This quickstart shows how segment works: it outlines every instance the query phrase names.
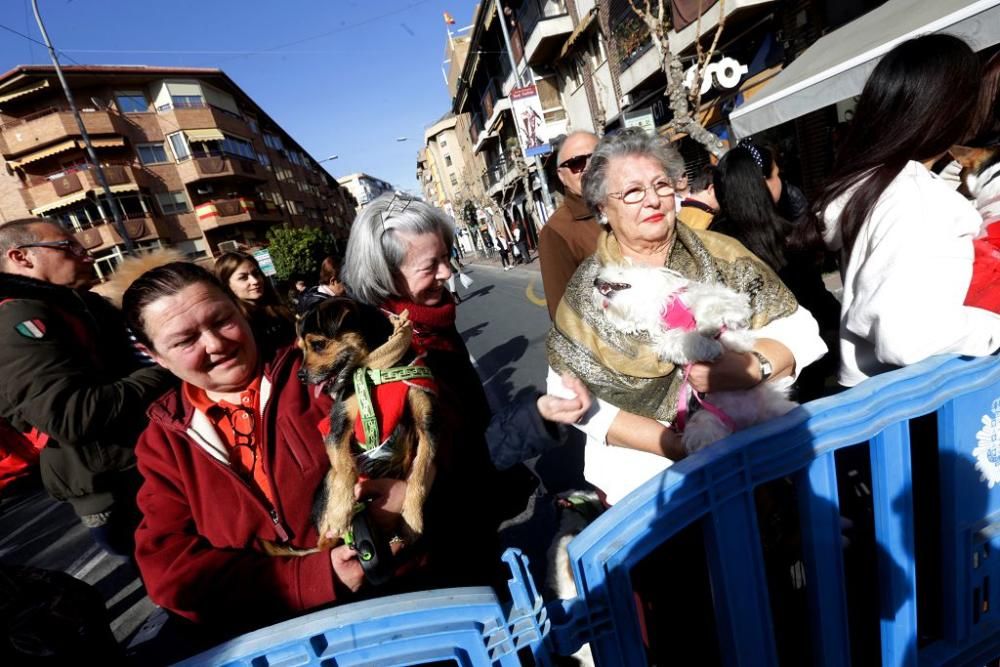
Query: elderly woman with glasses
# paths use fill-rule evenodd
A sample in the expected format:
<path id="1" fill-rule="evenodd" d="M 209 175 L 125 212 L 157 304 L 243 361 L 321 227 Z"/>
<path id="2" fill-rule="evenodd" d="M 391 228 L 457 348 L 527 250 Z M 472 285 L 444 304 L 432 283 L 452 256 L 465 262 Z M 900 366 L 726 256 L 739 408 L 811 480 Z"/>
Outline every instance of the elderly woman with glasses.
<path id="1" fill-rule="evenodd" d="M 595 149 L 583 181 L 583 197 L 607 229 L 599 239 L 597 252 L 580 266 L 566 290 L 548 340 L 549 360 L 553 370 L 578 375 L 598 399 L 579 427 L 589 436 L 585 456 L 585 478 L 604 492 L 611 504 L 685 454 L 678 435 L 670 426 L 676 416 L 677 399 L 684 380 L 684 369 L 642 353 L 647 347 L 628 341 L 608 325 L 591 298 L 595 276 L 603 264 L 629 262 L 645 266 L 670 268 L 693 280 L 722 283 L 748 296 L 753 310 L 752 323 L 758 337 L 754 351 L 746 353 L 726 352 L 713 362 L 693 364 L 687 379 L 694 390 L 701 392 L 749 388 L 760 382 L 790 382 L 797 372 L 827 352 L 815 321 L 771 270 L 735 240 L 713 232 L 693 230 L 675 220 L 674 185 L 685 169 L 679 154 L 661 139 L 638 129 L 629 129 L 603 138 Z M 560 393 L 560 380 L 550 371 L 549 382 L 551 393 Z"/>
<path id="2" fill-rule="evenodd" d="M 354 551 L 344 545 L 298 557 L 265 555 L 261 540 L 304 550 L 317 546 L 319 536 L 311 518 L 314 494 L 330 466 L 320 426 L 332 408 L 331 399 L 299 381 L 302 353 L 292 344 L 275 349 L 258 343 L 235 297 L 213 274 L 191 263 L 175 262 L 145 272 L 123 294 L 123 312 L 141 347 L 162 367 L 181 379 L 181 386 L 163 395 L 149 410 L 150 423 L 135 449 L 144 482 L 137 499 L 144 517 L 137 531 L 135 556 L 151 599 L 160 606 L 201 626 L 202 634 L 217 639 L 236 631 L 250 630 L 332 602 L 352 599 L 352 594 L 370 586 Z M 359 497 L 373 498 L 369 516 L 385 532 L 394 529 L 402 501 L 383 480 L 368 480 L 357 489 Z M 405 551 L 396 557 L 400 568 L 414 567 Z M 390 546 L 397 553 L 402 544 Z"/>

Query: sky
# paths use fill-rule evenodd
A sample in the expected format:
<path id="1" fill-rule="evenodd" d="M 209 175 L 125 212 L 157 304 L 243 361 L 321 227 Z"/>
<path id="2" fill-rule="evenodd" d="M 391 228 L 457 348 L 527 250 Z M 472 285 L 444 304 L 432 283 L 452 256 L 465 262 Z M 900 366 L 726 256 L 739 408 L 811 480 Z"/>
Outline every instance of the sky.
<path id="1" fill-rule="evenodd" d="M 317 160 L 336 154 L 339 159 L 322 164 L 334 177 L 363 171 L 414 193 L 421 193 L 415 174 L 417 152 L 422 145 L 424 129 L 450 110 L 450 98 L 442 73 L 447 35 L 443 12 L 453 14 L 458 30 L 470 24 L 474 3 L 465 0 L 37 0 L 45 26 L 63 64 L 135 64 L 219 68 L 225 71 L 243 90 Z M 0 12 L 0 72 L 21 64 L 50 64 L 46 49 L 14 32 L 42 41 L 29 0 L 2 0 Z"/>

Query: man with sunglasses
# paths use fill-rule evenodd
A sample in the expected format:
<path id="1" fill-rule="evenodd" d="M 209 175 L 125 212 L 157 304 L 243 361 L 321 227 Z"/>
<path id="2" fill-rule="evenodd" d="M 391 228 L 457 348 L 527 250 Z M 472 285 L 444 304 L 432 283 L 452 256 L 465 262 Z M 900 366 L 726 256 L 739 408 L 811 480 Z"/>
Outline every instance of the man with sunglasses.
<path id="1" fill-rule="evenodd" d="M 538 251 L 545 294 L 550 317 L 554 320 L 557 307 L 570 280 L 580 263 L 595 252 L 601 229 L 582 197 L 582 180 L 591 155 L 598 142 L 598 137 L 591 132 L 574 132 L 564 139 L 557 154 L 557 175 L 563 186 L 564 196 L 563 202 L 550 217 L 540 233 Z"/>
<path id="2" fill-rule="evenodd" d="M 170 374 L 157 367 L 140 367 L 119 311 L 89 288 L 96 282 L 92 256 L 74 237 L 54 222 L 32 218 L 0 224 L 0 385 L 0 423 L 5 441 L 14 438 L 40 449 L 41 480 L 52 497 L 69 502 L 100 545 L 113 554 L 131 556 L 132 534 L 136 523 L 135 494 L 140 482 L 132 447 L 146 424 L 145 409 L 172 382 Z"/>

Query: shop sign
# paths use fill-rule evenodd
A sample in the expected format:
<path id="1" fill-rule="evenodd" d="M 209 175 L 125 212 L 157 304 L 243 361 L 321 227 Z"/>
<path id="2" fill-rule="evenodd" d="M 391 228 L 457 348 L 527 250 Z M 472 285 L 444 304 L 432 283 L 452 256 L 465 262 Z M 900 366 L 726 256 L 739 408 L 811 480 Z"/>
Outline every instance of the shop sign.
<path id="1" fill-rule="evenodd" d="M 700 94 L 704 95 L 709 92 L 714 82 L 719 89 L 731 89 L 737 87 L 742 79 L 748 73 L 749 68 L 730 57 L 725 57 L 718 61 L 707 65 L 701 82 Z M 685 87 L 692 88 L 697 69 L 697 65 L 692 65 L 686 72 L 684 82 Z"/>

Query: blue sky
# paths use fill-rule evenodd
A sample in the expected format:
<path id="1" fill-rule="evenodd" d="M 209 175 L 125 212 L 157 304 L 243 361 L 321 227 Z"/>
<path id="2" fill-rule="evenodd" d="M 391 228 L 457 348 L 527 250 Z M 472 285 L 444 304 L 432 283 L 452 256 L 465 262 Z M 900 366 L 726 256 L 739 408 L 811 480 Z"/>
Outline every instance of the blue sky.
<path id="1" fill-rule="evenodd" d="M 38 0 L 43 19 L 55 46 L 80 64 L 139 64 L 212 67 L 221 68 L 318 160 L 335 153 L 340 159 L 324 164 L 335 177 L 361 170 L 419 193 L 415 176 L 416 154 L 423 141 L 423 129 L 447 111 L 451 102 L 441 72 L 447 36 L 442 12 L 451 12 L 458 28 L 469 25 L 474 5 L 467 0 L 242 0 L 165 0 Z M 48 64 L 46 49 L 6 30 L 0 30 L 0 69 L 5 71 L 18 64 Z M 3 0 L 0 24 L 41 41 L 29 0 Z"/>

